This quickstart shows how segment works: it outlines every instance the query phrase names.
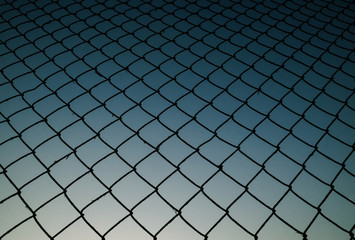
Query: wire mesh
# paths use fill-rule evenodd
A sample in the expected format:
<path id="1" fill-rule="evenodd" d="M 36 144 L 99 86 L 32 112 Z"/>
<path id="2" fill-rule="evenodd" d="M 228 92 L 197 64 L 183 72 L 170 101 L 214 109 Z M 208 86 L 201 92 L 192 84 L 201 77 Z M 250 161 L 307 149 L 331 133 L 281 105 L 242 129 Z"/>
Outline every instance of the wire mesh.
<path id="1" fill-rule="evenodd" d="M 105 1 L 7 1 L 0 2 L 0 207 L 0 239 L 170 239 L 216 239 L 220 240 L 251 239 L 354 239 L 355 218 L 354 91 L 355 87 L 354 74 L 354 3 L 350 1 L 299 0 L 283 1 L 274 0 L 170 1 L 153 0 Z"/>

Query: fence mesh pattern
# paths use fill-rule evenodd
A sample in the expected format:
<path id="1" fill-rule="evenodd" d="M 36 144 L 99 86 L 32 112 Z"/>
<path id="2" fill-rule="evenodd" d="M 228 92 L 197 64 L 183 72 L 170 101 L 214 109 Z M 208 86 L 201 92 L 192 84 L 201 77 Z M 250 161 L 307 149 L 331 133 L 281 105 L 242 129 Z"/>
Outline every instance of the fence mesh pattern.
<path id="1" fill-rule="evenodd" d="M 299 0 L 183 1 L 139 1 L 88 0 L 80 1 L 12 1 L 2 0 L 0 7 L 0 239 L 8 240 L 31 239 L 160 239 L 214 239 L 218 240 L 279 239 L 355 239 L 355 157 L 354 153 L 355 125 L 354 69 L 355 5 L 352 1 Z"/>

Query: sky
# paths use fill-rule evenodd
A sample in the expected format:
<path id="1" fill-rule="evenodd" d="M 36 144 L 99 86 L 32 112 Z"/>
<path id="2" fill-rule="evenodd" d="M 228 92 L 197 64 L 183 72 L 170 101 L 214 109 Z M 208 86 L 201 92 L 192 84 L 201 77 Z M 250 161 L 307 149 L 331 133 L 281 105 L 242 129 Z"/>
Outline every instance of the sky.
<path id="1" fill-rule="evenodd" d="M 282 239 L 299 240 L 351 239 L 355 232 L 355 143 L 354 19 L 355 5 L 349 1 L 251 1 L 130 1 L 45 1 L 35 2 L 18 0 L 0 2 L 0 238 L 6 240 L 33 239 L 122 239 L 133 240 L 158 239 L 217 240 Z"/>

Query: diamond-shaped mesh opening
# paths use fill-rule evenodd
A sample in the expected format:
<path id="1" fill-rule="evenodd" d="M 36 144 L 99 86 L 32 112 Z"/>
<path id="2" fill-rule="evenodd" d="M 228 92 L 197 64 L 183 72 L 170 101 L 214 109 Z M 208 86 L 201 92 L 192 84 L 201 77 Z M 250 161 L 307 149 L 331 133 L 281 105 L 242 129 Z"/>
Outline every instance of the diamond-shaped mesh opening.
<path id="1" fill-rule="evenodd" d="M 345 239 L 354 240 L 355 186 L 355 115 L 354 28 L 355 6 L 351 0 L 285 0 L 198 1 L 132 0 L 34 1 L 16 0 L 0 2 L 0 240 L 43 239 L 67 240 L 76 239 L 176 240 L 288 239 L 292 240 Z"/>

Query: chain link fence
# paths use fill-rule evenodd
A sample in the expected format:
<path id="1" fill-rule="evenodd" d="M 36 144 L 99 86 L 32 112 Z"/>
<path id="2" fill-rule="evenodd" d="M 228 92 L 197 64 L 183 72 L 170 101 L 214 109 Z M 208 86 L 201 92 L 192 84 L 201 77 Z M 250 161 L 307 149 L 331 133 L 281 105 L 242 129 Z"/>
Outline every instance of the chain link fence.
<path id="1" fill-rule="evenodd" d="M 354 153 L 355 125 L 354 69 L 355 5 L 352 0 L 307 0 L 176 1 L 104 0 L 64 1 L 5 1 L 0 2 L 0 239 L 8 240 L 31 239 L 116 239 L 170 239 L 202 240 L 295 239 L 355 239 L 355 157 Z"/>

